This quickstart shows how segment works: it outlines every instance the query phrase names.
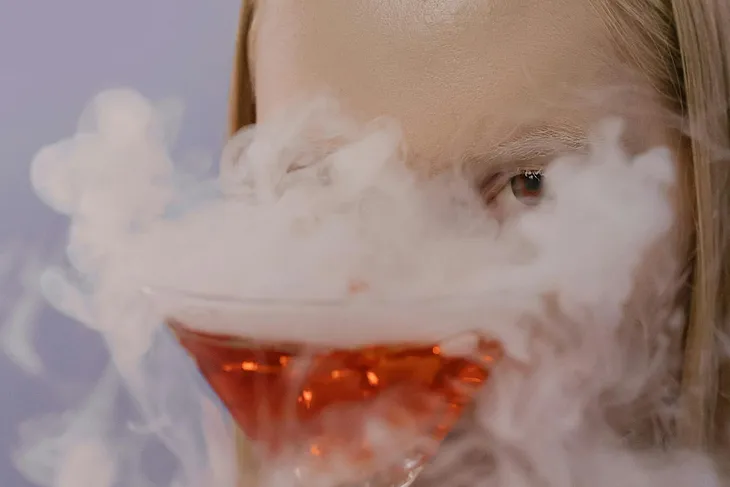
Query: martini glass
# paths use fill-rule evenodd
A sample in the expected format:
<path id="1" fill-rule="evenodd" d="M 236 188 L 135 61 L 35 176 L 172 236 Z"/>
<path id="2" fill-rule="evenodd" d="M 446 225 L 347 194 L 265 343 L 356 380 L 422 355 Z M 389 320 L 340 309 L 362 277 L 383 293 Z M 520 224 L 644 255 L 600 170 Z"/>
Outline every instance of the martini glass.
<path id="1" fill-rule="evenodd" d="M 475 331 L 484 314 L 459 300 L 387 301 L 291 301 L 245 300 L 148 289 L 166 323 L 235 420 L 240 430 L 239 458 L 247 486 L 358 487 L 405 487 L 411 484 L 488 379 L 492 367 L 503 351 L 498 341 Z"/>

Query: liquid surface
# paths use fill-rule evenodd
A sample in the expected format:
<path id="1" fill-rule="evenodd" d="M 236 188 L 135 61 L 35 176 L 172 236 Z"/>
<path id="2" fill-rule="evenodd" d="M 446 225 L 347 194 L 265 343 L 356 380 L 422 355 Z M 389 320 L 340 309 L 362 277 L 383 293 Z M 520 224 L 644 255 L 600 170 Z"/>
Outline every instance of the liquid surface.
<path id="1" fill-rule="evenodd" d="M 391 462 L 394 455 L 408 456 L 417 450 L 428 456 L 452 428 L 477 391 L 489 377 L 489 365 L 499 356 L 499 346 L 494 342 L 478 338 L 472 341 L 476 347 L 466 356 L 448 356 L 438 344 L 375 345 L 350 349 L 320 349 L 293 343 L 267 344 L 244 338 L 196 332 L 180 322 L 170 322 L 171 326 L 181 344 L 195 360 L 201 372 L 221 399 L 243 431 L 266 456 L 277 456 L 297 448 L 312 458 L 324 460 L 344 454 L 350 460 L 361 462 L 382 462 L 384 452 Z"/>

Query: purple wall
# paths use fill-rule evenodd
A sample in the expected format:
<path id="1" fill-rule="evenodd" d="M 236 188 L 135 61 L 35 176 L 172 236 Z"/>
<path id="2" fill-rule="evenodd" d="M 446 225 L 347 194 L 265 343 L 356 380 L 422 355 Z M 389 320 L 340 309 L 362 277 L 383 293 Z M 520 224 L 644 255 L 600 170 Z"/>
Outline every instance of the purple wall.
<path id="1" fill-rule="evenodd" d="M 105 88 L 124 86 L 135 88 L 151 98 L 180 97 L 186 104 L 185 123 L 180 141 L 183 148 L 200 148 L 215 156 L 224 141 L 227 91 L 239 4 L 238 0 L 126 0 L 122 2 L 103 0 L 0 0 L 0 249 L 14 241 L 24 247 L 34 244 L 50 249 L 63 238 L 65 222 L 37 201 L 27 180 L 30 159 L 41 146 L 72 134 L 80 111 L 92 95 Z M 29 377 L 0 355 L 0 487 L 23 487 L 28 486 L 14 470 L 9 457 L 16 438 L 16 427 L 21 420 L 72 404 L 92 378 L 97 377 L 106 358 L 95 336 L 82 330 L 50 310 L 41 313 L 42 331 L 38 341 L 48 369 L 64 379 L 63 384 L 51 385 L 48 380 Z M 0 285 L 0 316 L 12 308 L 20 292 L 17 279 Z M 18 262 L 10 276 L 17 275 L 20 266 Z"/>

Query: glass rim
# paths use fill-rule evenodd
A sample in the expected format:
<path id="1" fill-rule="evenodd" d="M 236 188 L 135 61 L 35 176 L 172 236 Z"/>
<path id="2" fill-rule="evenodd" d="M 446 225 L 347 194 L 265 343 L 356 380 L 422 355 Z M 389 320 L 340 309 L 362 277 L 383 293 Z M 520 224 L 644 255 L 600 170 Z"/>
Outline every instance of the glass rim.
<path id="1" fill-rule="evenodd" d="M 507 305 L 501 317 L 496 319 L 490 309 L 504 304 L 499 296 L 456 295 L 452 296 L 395 299 L 366 297 L 348 299 L 296 300 L 245 298 L 199 293 L 164 287 L 148 286 L 141 290 L 151 302 L 154 312 L 169 326 L 171 319 L 193 331 L 228 336 L 251 336 L 260 341 L 270 342 L 293 341 L 340 348 L 377 343 L 435 343 L 463 334 L 474 334 L 502 343 L 506 348 L 522 350 L 521 338 L 515 343 L 514 314 L 505 321 L 505 317 L 514 311 Z"/>
<path id="2" fill-rule="evenodd" d="M 418 305 L 428 307 L 434 307 L 458 305 L 462 306 L 466 305 L 482 307 L 501 299 L 500 293 L 435 295 L 425 296 L 399 296 L 393 297 L 366 295 L 354 295 L 350 297 L 326 298 L 280 298 L 239 296 L 192 291 L 163 286 L 144 286 L 139 291 L 148 298 L 179 299 L 188 304 L 229 306 L 239 308 L 299 309 L 346 310 L 372 310 L 373 306 L 382 309 L 396 309 L 406 306 Z"/>

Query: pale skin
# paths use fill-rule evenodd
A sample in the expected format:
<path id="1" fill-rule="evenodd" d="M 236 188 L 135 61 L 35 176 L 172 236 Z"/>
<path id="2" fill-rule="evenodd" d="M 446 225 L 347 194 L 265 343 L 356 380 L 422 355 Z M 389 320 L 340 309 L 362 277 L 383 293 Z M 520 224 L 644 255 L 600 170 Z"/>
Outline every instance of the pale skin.
<path id="1" fill-rule="evenodd" d="M 670 109 L 661 104 L 644 73 L 630 67 L 620 58 L 601 13 L 587 0 L 293 0 L 258 0 L 254 5 L 254 19 L 248 39 L 258 121 L 265 121 L 296 103 L 321 94 L 334 95 L 349 114 L 366 121 L 385 114 L 401 122 L 413 167 L 428 172 L 459 164 L 465 165 L 477 191 L 505 196 L 499 183 L 535 163 L 541 163 L 560 151 L 580 149 L 595 123 L 609 115 L 619 115 L 627 121 L 626 142 L 631 151 L 643 151 L 658 145 L 670 146 L 679 160 L 683 159 L 679 139 L 666 115 Z M 681 189 L 685 187 L 682 170 L 675 198 L 678 215 L 689 215 Z M 689 222 L 689 218 L 679 217 L 677 222 Z"/>
<path id="2" fill-rule="evenodd" d="M 481 163 L 495 155 L 518 162 L 533 156 L 521 139 L 527 137 L 541 149 L 558 150 L 581 145 L 585 133 L 597 119 L 614 112 L 634 119 L 657 116 L 648 95 L 642 95 L 640 116 L 635 97 L 629 101 L 620 91 L 640 87 L 618 59 L 598 12 L 586 0 L 311 0 L 266 0 L 256 3 L 250 42 L 258 120 L 264 121 L 291 104 L 321 93 L 334 94 L 350 113 L 365 121 L 381 115 L 393 116 L 402 124 L 413 159 L 433 167 L 475 158 Z M 655 124 L 641 123 L 640 149 L 667 141 L 666 133 Z"/>
<path id="3" fill-rule="evenodd" d="M 669 108 L 662 105 L 643 74 L 631 69 L 619 56 L 599 12 L 585 0 L 258 0 L 249 39 L 258 121 L 266 121 L 294 104 L 323 93 L 337 97 L 348 114 L 366 121 L 385 114 L 401 122 L 413 167 L 429 173 L 459 163 L 473 168 L 475 190 L 483 191 L 482 183 L 505 173 L 507 180 L 522 168 L 565 150 L 580 150 L 592 125 L 608 115 L 620 115 L 627 123 L 627 146 L 636 153 L 658 145 L 669 145 L 679 162 L 683 158 L 678 138 L 665 116 Z M 676 239 L 668 239 L 644 264 L 646 268 L 672 267 L 685 255 L 683 233 Z M 651 288 L 641 287 L 643 269 L 637 276 L 636 300 L 642 303 L 656 299 Z M 680 224 L 686 211 L 682 191 L 673 191 Z M 672 295 L 661 307 L 677 306 Z M 510 191 L 508 185 L 496 188 L 497 193 Z M 681 170 L 679 188 L 684 187 Z"/>

